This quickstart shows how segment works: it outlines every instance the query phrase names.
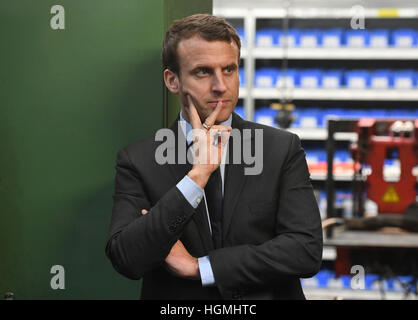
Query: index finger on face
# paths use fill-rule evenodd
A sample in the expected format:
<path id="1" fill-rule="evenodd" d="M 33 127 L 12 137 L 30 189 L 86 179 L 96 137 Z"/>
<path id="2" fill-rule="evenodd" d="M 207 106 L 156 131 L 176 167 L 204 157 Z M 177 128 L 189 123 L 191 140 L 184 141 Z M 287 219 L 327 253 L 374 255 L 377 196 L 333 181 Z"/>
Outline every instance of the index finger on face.
<path id="1" fill-rule="evenodd" d="M 217 117 L 219 114 L 221 110 L 222 102 L 220 101 L 218 101 L 217 105 L 213 112 L 207 117 L 205 121 L 206 125 L 211 126 L 213 126 L 215 122 Z"/>
<path id="2" fill-rule="evenodd" d="M 189 116 L 191 124 L 193 129 L 198 129 L 202 128 L 202 124 L 199 115 L 195 106 L 190 95 L 188 93 L 187 97 L 189 106 L 188 111 L 189 109 Z"/>

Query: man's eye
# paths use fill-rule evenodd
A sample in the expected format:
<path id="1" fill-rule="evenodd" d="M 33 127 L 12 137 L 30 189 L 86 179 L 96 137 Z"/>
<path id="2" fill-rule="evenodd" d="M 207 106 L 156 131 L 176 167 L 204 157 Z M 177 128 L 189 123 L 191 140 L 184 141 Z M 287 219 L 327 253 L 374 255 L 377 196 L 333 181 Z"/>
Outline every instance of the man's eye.
<path id="1" fill-rule="evenodd" d="M 228 73 L 230 73 L 234 71 L 234 68 L 231 66 L 229 66 L 225 68 L 225 71 Z"/>
<path id="2" fill-rule="evenodd" d="M 208 73 L 206 69 L 199 69 L 197 73 L 199 75 L 206 75 Z"/>

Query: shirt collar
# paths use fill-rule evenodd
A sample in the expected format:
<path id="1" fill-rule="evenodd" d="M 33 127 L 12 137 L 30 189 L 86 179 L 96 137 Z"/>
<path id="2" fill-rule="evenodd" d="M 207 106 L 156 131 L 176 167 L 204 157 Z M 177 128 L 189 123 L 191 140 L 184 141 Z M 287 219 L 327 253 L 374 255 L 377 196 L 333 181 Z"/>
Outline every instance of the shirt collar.
<path id="1" fill-rule="evenodd" d="M 187 140 L 187 144 L 191 143 L 192 141 L 192 137 L 190 134 L 190 138 L 188 135 L 192 128 L 191 124 L 186 121 L 183 117 L 182 115 L 182 111 L 180 111 L 180 118 L 181 124 L 186 124 L 181 126 L 183 133 Z M 228 119 L 223 122 L 219 123 L 219 125 L 227 126 L 231 126 L 232 120 L 232 113 L 231 113 Z"/>

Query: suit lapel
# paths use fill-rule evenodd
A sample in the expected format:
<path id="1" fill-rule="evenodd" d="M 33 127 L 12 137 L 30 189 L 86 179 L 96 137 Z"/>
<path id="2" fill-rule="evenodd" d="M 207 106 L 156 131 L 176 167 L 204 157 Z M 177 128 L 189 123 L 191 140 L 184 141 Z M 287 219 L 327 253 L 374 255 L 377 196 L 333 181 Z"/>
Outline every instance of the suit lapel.
<path id="1" fill-rule="evenodd" d="M 230 139 L 228 143 L 228 157 L 229 161 L 225 168 L 224 194 L 223 209 L 223 238 L 224 242 L 228 235 L 233 215 L 247 177 L 244 174 L 244 165 L 242 157 L 242 147 L 244 144 L 243 130 L 246 123 L 239 117 L 234 112 L 231 125 L 233 129 L 238 129 L 241 134 L 239 143 L 241 146 L 241 162 L 234 164 L 233 161 L 234 142 Z M 250 138 L 254 138 L 252 134 Z"/>
<path id="2" fill-rule="evenodd" d="M 191 164 L 187 163 L 187 161 L 179 161 L 179 151 L 183 153 L 186 149 L 186 139 L 182 131 L 178 129 L 179 116 L 170 128 L 173 132 L 175 137 L 175 144 L 168 147 L 168 149 L 174 148 L 175 158 L 175 163 L 168 165 L 173 176 L 176 182 L 178 182 L 191 170 L 192 166 Z M 168 152 L 172 152 L 170 149 Z"/>

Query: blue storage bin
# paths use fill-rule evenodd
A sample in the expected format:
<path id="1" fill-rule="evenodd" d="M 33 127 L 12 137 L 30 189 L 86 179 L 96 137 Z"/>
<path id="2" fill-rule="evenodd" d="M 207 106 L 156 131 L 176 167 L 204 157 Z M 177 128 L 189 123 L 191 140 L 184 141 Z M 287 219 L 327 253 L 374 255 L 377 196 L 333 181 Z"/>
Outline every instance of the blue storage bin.
<path id="1" fill-rule="evenodd" d="M 389 47 L 390 43 L 390 31 L 387 29 L 377 29 L 373 30 L 369 30 L 369 46 L 373 48 L 385 48 Z"/>
<path id="2" fill-rule="evenodd" d="M 321 190 L 319 193 L 319 197 L 318 204 L 320 212 L 321 219 L 325 219 L 326 217 L 327 204 L 326 193 L 324 190 Z"/>
<path id="3" fill-rule="evenodd" d="M 346 162 L 350 157 L 351 159 L 349 152 L 345 150 L 336 150 L 334 156 L 334 161 L 337 162 Z M 344 192 L 344 196 L 345 198 L 345 194 Z"/>
<path id="4" fill-rule="evenodd" d="M 241 42 L 241 46 L 246 46 L 246 41 L 245 32 L 244 28 L 240 27 L 235 27 L 236 31 L 240 38 Z"/>
<path id="5" fill-rule="evenodd" d="M 281 70 L 277 72 L 277 77 L 275 83 L 275 87 L 280 88 L 291 88 L 295 87 L 299 85 L 299 71 L 296 69 L 289 69 L 285 71 Z"/>
<path id="6" fill-rule="evenodd" d="M 414 76 L 415 88 L 418 88 L 418 71 L 415 71 Z M 418 32 L 417 33 L 418 35 Z"/>
<path id="7" fill-rule="evenodd" d="M 312 148 L 304 148 L 304 150 L 306 154 L 306 159 L 308 163 L 318 163 L 319 161 L 319 159 L 318 154 L 316 149 Z"/>
<path id="8" fill-rule="evenodd" d="M 414 74 L 415 87 L 418 88 L 418 72 L 417 70 Z M 417 33 L 418 35 L 418 32 Z"/>
<path id="9" fill-rule="evenodd" d="M 317 117 L 317 126 L 318 128 L 322 128 L 324 127 L 325 117 L 324 109 L 322 108 L 318 108 Z"/>
<path id="10" fill-rule="evenodd" d="M 322 118 L 323 127 L 328 128 L 328 123 L 327 125 L 328 118 L 340 118 L 345 114 L 345 110 L 341 108 L 327 108 L 322 110 L 323 113 Z"/>
<path id="11" fill-rule="evenodd" d="M 319 122 L 320 124 L 322 119 L 321 118 L 322 114 L 320 108 L 304 108 L 304 110 L 302 114 L 301 112 L 300 119 L 300 127 L 305 128 L 315 128 L 319 127 Z"/>
<path id="12" fill-rule="evenodd" d="M 400 276 L 393 279 L 393 290 L 399 292 L 403 292 L 404 290 L 404 289 L 403 285 L 408 284 L 410 284 L 413 279 L 414 279 L 413 276 Z"/>
<path id="13" fill-rule="evenodd" d="M 374 289 L 373 286 L 374 283 L 379 280 L 379 276 L 375 274 L 365 274 L 365 289 L 368 290 L 372 290 Z"/>
<path id="14" fill-rule="evenodd" d="M 318 280 L 318 287 L 321 288 L 327 288 L 328 286 L 328 281 L 333 278 L 333 273 L 327 270 L 322 270 L 317 273 L 316 277 Z"/>
<path id="15" fill-rule="evenodd" d="M 323 110 L 325 117 L 340 117 L 344 114 L 345 110 L 342 108 L 335 107 L 333 108 L 327 108 Z M 326 121 L 325 119 L 324 122 Z"/>
<path id="16" fill-rule="evenodd" d="M 417 45 L 417 38 L 416 31 L 412 29 L 398 29 L 393 31 L 392 32 L 392 43 L 394 47 L 401 48 L 409 48 L 413 47 Z"/>
<path id="17" fill-rule="evenodd" d="M 322 32 L 321 39 L 321 43 L 322 47 L 329 48 L 337 48 L 342 46 L 343 44 L 343 31 L 342 29 L 334 28 L 336 29 L 323 30 Z"/>
<path id="18" fill-rule="evenodd" d="M 359 48 L 368 47 L 369 45 L 369 34 L 367 30 L 360 29 L 358 30 L 346 30 L 344 34 L 344 42 L 347 47 L 352 47 Z"/>
<path id="19" fill-rule="evenodd" d="M 368 113 L 368 117 L 372 117 L 383 118 L 388 117 L 388 112 L 384 109 L 370 109 Z"/>
<path id="20" fill-rule="evenodd" d="M 334 162 L 344 162 L 345 155 L 343 151 L 337 149 L 334 154 Z M 345 196 L 345 195 L 344 191 L 340 191 L 340 196 L 343 200 Z"/>
<path id="21" fill-rule="evenodd" d="M 326 113 L 326 109 L 322 108 L 318 108 L 317 125 L 317 127 L 322 128 L 326 127 L 326 118 L 327 114 Z"/>
<path id="22" fill-rule="evenodd" d="M 318 158 L 319 162 L 327 162 L 327 155 L 326 150 L 325 150 L 322 148 L 318 148 L 317 150 Z"/>
<path id="23" fill-rule="evenodd" d="M 234 112 L 238 114 L 241 118 L 246 119 L 245 117 L 245 113 L 244 108 L 243 106 L 236 106 L 234 110 Z"/>
<path id="24" fill-rule="evenodd" d="M 392 74 L 391 70 L 383 69 L 380 69 L 370 72 L 370 87 L 376 89 L 387 89 L 393 86 L 392 79 Z"/>
<path id="25" fill-rule="evenodd" d="M 259 47 L 270 47 L 277 46 L 278 42 L 278 38 L 280 30 L 271 28 L 267 28 L 269 29 L 260 29 L 256 31 L 256 46 Z"/>
<path id="26" fill-rule="evenodd" d="M 310 277 L 312 278 L 300 278 L 302 287 L 307 288 L 317 288 L 318 286 L 318 280 L 314 277 Z"/>
<path id="27" fill-rule="evenodd" d="M 313 163 L 318 163 L 326 161 L 324 159 L 323 150 L 319 148 L 305 148 L 305 151 L 307 155 L 308 162 L 312 164 Z"/>
<path id="28" fill-rule="evenodd" d="M 395 70 L 397 71 L 393 71 L 393 87 L 397 89 L 411 89 L 415 87 L 415 83 L 416 73 L 412 70 Z"/>
<path id="29" fill-rule="evenodd" d="M 238 72 L 239 74 L 239 86 L 241 87 L 245 87 L 245 72 L 244 68 L 239 68 Z"/>
<path id="30" fill-rule="evenodd" d="M 325 202 L 327 198 L 326 195 L 326 191 L 322 190 L 320 192 L 320 201 L 321 201 L 325 200 Z"/>
<path id="31" fill-rule="evenodd" d="M 345 189 L 341 189 L 336 191 L 336 204 L 337 204 L 343 209 L 343 213 L 345 218 L 348 218 L 352 216 L 352 194 L 351 190 Z M 343 163 L 349 161 L 348 157 L 347 160 L 343 154 L 338 155 L 336 152 L 336 157 L 334 158 L 334 162 L 338 164 L 339 163 Z M 346 161 L 342 161 L 341 159 L 346 159 Z"/>
<path id="32" fill-rule="evenodd" d="M 364 89 L 369 87 L 370 85 L 370 72 L 366 70 L 352 70 L 350 71 L 346 71 L 345 74 L 345 81 L 347 88 L 356 89 Z"/>
<path id="33" fill-rule="evenodd" d="M 335 278 L 330 278 L 328 282 L 328 288 L 331 289 L 335 289 L 339 290 L 343 288 L 343 283 L 341 278 L 339 277 L 333 277 Z"/>
<path id="34" fill-rule="evenodd" d="M 275 86 L 278 74 L 279 74 L 279 69 L 275 68 L 260 68 L 255 71 L 255 87 L 264 88 L 271 88 Z"/>
<path id="35" fill-rule="evenodd" d="M 296 109 L 292 111 L 292 114 L 294 118 L 294 120 L 291 125 L 292 128 L 296 128 L 300 127 L 300 124 L 301 116 L 303 113 L 303 109 L 301 108 L 294 108 Z"/>
<path id="36" fill-rule="evenodd" d="M 343 205 L 343 201 L 345 196 L 345 194 L 343 190 L 336 190 L 335 195 L 335 204 L 336 206 L 341 207 Z M 334 162 L 335 160 L 335 155 L 334 157 Z"/>
<path id="37" fill-rule="evenodd" d="M 396 279 L 392 278 L 387 279 L 383 280 L 385 281 L 385 289 L 389 291 L 394 291 L 394 280 Z"/>
<path id="38" fill-rule="evenodd" d="M 278 32 L 277 41 L 277 45 L 281 47 L 295 47 L 299 46 L 300 42 L 300 31 L 297 29 L 290 29 L 286 32 L 284 31 L 280 31 Z"/>
<path id="39" fill-rule="evenodd" d="M 343 289 L 351 289 L 351 276 L 347 275 L 341 275 L 340 277 L 342 281 L 343 287 Z"/>
<path id="40" fill-rule="evenodd" d="M 368 116 L 367 111 L 368 110 L 356 109 L 346 109 L 344 115 L 347 118 L 363 118 Z"/>
<path id="41" fill-rule="evenodd" d="M 300 32 L 299 41 L 299 45 L 300 47 L 311 48 L 319 47 L 321 44 L 321 36 L 322 34 L 320 30 L 313 29 L 311 30 L 301 30 Z"/>
<path id="42" fill-rule="evenodd" d="M 323 70 L 317 69 L 304 69 L 306 70 L 301 70 L 299 73 L 299 86 L 303 88 L 317 88 L 321 87 L 322 71 Z"/>
<path id="43" fill-rule="evenodd" d="M 269 107 L 263 107 L 256 109 L 256 110 L 254 114 L 254 121 L 258 123 L 271 126 L 275 126 L 275 120 L 274 120 L 277 114 L 277 110 L 272 109 Z"/>
<path id="44" fill-rule="evenodd" d="M 351 190 L 348 189 L 344 191 L 343 208 L 343 213 L 344 217 L 349 219 L 352 218 L 353 214 L 353 195 Z M 347 156 L 345 159 L 345 163 L 352 163 L 353 161 L 350 154 L 348 150 L 347 151 Z"/>
<path id="45" fill-rule="evenodd" d="M 387 111 L 387 114 L 388 118 L 394 118 L 398 117 L 398 110 L 392 109 L 391 109 Z"/>
<path id="46" fill-rule="evenodd" d="M 394 110 L 389 110 L 388 113 L 391 118 L 400 118 L 398 119 L 407 118 L 411 118 L 413 115 L 410 111 L 402 109 L 397 109 L 399 110 L 392 109 Z"/>
<path id="47" fill-rule="evenodd" d="M 337 88 L 341 88 L 343 85 L 343 70 L 340 70 L 335 69 L 331 70 L 326 70 L 322 71 L 322 75 L 321 84 L 323 88 L 332 89 Z"/>
<path id="48" fill-rule="evenodd" d="M 318 108 L 318 117 L 317 115 L 318 122 L 317 124 L 318 128 L 325 128 L 327 126 L 326 119 L 327 115 L 326 113 L 326 109 L 322 108 Z"/>

